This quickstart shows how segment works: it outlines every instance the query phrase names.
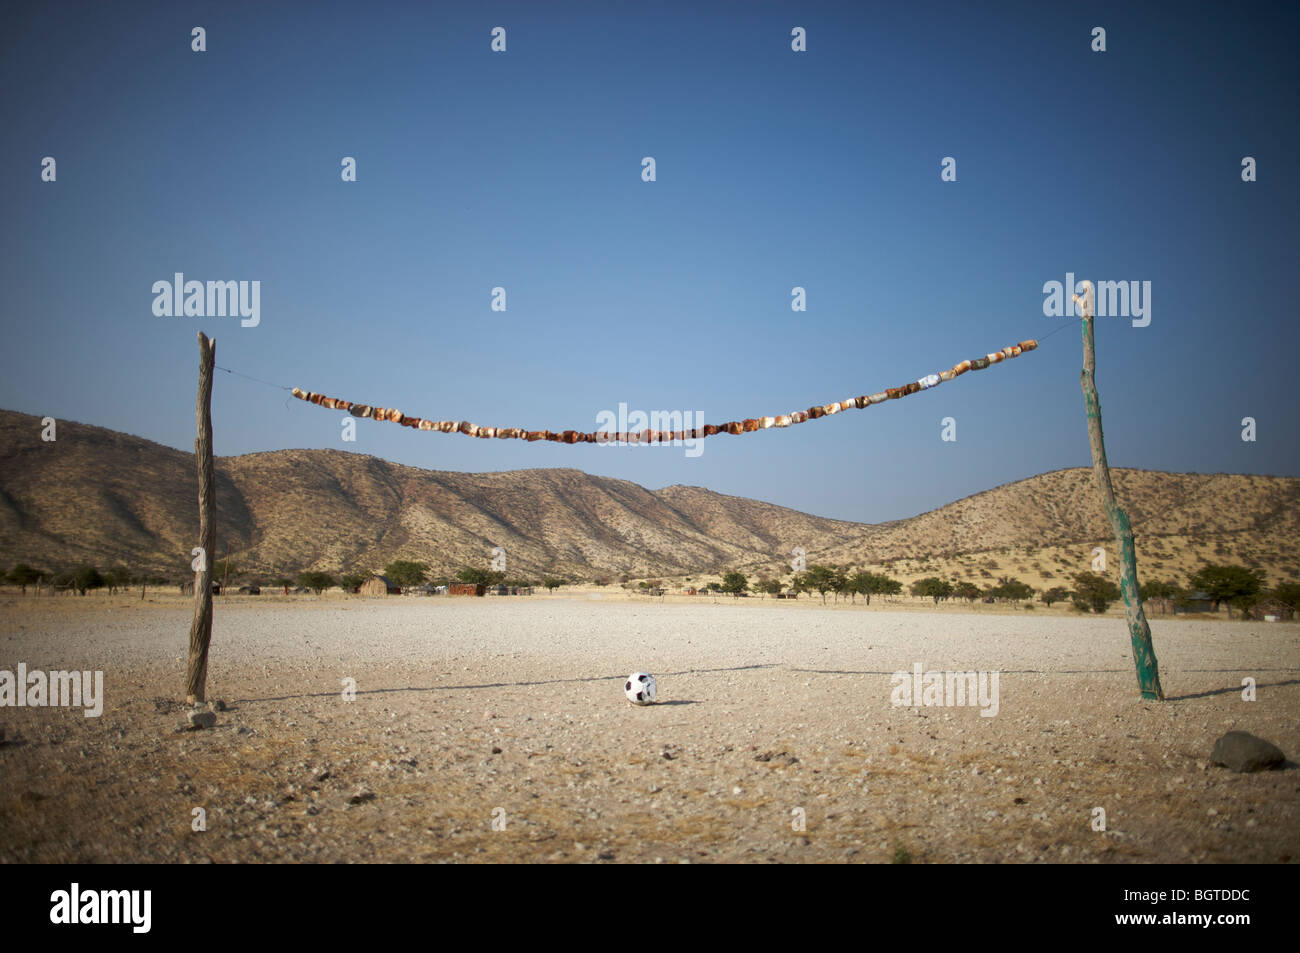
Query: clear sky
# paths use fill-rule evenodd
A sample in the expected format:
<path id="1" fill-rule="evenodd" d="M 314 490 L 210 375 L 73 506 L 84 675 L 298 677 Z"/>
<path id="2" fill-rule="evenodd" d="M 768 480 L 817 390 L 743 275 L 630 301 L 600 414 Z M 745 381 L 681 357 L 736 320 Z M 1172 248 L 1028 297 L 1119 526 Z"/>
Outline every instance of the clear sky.
<path id="1" fill-rule="evenodd" d="M 1060 326 L 1068 319 L 1044 316 L 1044 282 L 1080 279 L 1150 282 L 1149 326 L 1118 317 L 1098 318 L 1099 383 L 1111 465 L 1178 471 L 1300 474 L 1296 397 L 1298 202 L 1296 4 L 948 3 L 53 3 L 6 3 L 0 40 L 0 276 L 4 289 L 0 407 L 100 425 L 191 450 L 199 329 L 217 338 L 217 364 L 256 377 L 428 417 L 532 428 L 593 430 L 602 410 L 699 410 L 710 423 L 793 410 L 895 386 Z M 1041 471 L 1089 464 L 1075 327 L 1033 353 L 904 399 L 783 430 L 710 438 L 697 458 L 683 448 L 570 446 L 433 434 L 362 420 L 345 444 L 338 413 L 310 406 L 266 385 L 219 373 L 213 398 L 216 453 L 331 447 L 433 469 L 475 471 L 567 466 L 656 487 L 683 482 L 847 520 L 896 520 Z M 156 317 L 152 285 L 178 272 L 190 279 L 260 281 L 260 324 L 243 328 L 238 317 Z M 342 157 L 356 158 L 357 182 L 341 181 Z M 1257 160 L 1257 182 L 1241 181 L 1244 156 Z M 793 287 L 806 288 L 807 311 L 791 311 Z M 206 52 L 191 50 L 193 26 L 206 28 Z M 940 181 L 943 157 L 956 159 L 956 181 Z M 1242 441 L 1242 417 L 1256 418 L 1257 440 Z M 642 157 L 655 157 L 656 182 L 642 181 Z M 806 29 L 806 53 L 791 50 L 793 28 Z M 942 418 L 956 419 L 956 441 L 941 440 Z M 506 312 L 490 310 L 496 286 L 506 288 Z M 506 28 L 506 52 L 491 51 L 496 26 Z M 56 159 L 56 181 L 41 181 L 45 156 Z M 1105 52 L 1092 51 L 1095 26 L 1105 28 Z"/>

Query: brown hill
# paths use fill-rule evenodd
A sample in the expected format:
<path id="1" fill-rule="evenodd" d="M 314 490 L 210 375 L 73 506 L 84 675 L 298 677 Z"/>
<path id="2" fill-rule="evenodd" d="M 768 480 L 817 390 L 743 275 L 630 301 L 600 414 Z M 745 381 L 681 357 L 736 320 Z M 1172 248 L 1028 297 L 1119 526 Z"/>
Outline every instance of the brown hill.
<path id="1" fill-rule="evenodd" d="M 419 559 L 442 574 L 467 565 L 486 566 L 493 546 L 505 547 L 510 575 L 556 573 L 575 579 L 716 574 L 729 569 L 788 575 L 790 549 L 803 546 L 809 564 L 827 562 L 889 567 L 897 577 L 936 574 L 966 578 L 1015 573 L 1033 586 L 1088 565 L 1091 546 L 1109 539 L 1087 469 L 1060 470 L 996 488 L 913 518 L 875 525 L 825 519 L 774 505 L 681 485 L 655 490 L 566 468 L 471 474 L 419 470 L 367 456 L 328 450 L 290 450 L 217 459 L 219 557 L 229 544 L 233 562 L 265 577 L 316 568 L 331 572 L 375 570 L 395 558 Z M 177 578 L 186 574 L 197 530 L 196 487 L 192 455 L 114 431 L 60 420 L 56 442 L 42 442 L 38 417 L 0 410 L 0 568 L 24 561 L 47 568 L 83 563 L 149 568 Z M 1134 519 L 1144 568 L 1170 576 L 1207 559 L 1242 561 L 1266 569 L 1272 582 L 1300 575 L 1295 549 L 1300 480 L 1262 476 L 1177 474 L 1117 469 L 1117 492 Z M 1014 555 L 1006 566 L 990 556 Z"/>
<path id="2" fill-rule="evenodd" d="M 372 457 L 329 450 L 292 450 L 216 459 L 219 557 L 229 544 L 233 563 L 264 573 L 293 573 L 300 569 L 363 570 L 381 567 L 394 558 L 420 559 L 442 572 L 486 563 L 494 546 L 505 547 L 510 574 L 531 575 L 553 571 L 567 576 L 668 574 L 731 567 L 780 550 L 786 536 L 840 543 L 862 532 L 858 524 L 823 519 L 758 502 L 697 491 L 720 501 L 697 516 L 674 508 L 671 490 L 663 497 L 635 484 L 563 469 L 471 474 L 419 470 Z M 82 563 L 164 568 L 176 576 L 185 571 L 197 533 L 197 486 L 192 456 L 139 438 L 68 421 L 59 421 L 56 442 L 41 442 L 39 417 L 0 411 L 0 561 L 10 565 L 23 560 L 46 567 Z"/>

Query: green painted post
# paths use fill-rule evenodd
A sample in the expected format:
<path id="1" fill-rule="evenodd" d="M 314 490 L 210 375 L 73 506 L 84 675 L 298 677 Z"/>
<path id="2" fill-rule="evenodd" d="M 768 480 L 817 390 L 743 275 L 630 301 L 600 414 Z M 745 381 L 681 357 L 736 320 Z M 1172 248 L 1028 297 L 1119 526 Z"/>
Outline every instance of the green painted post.
<path id="1" fill-rule="evenodd" d="M 1164 696 L 1159 677 L 1158 666 L 1150 631 L 1141 600 L 1137 574 L 1134 536 L 1128 515 L 1116 502 L 1105 452 L 1100 405 L 1095 383 L 1095 354 L 1093 320 L 1093 290 L 1090 282 L 1085 282 L 1085 297 L 1074 297 L 1082 312 L 1084 364 L 1081 376 L 1094 474 L 1103 505 L 1115 536 L 1121 560 L 1120 587 L 1125 606 L 1140 691 L 1144 699 L 1163 700 Z"/>

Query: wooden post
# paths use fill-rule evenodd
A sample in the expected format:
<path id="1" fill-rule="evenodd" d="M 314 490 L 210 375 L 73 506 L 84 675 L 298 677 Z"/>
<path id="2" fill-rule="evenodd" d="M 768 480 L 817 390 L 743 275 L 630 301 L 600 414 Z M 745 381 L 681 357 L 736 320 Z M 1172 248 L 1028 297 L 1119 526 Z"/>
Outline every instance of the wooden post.
<path id="1" fill-rule="evenodd" d="M 208 655 L 212 629 L 213 603 L 211 591 L 215 536 L 215 500 L 211 408 L 211 397 L 215 359 L 215 342 L 200 332 L 198 338 L 200 353 L 200 369 L 196 411 L 197 431 L 195 450 L 198 478 L 199 524 L 199 544 L 203 550 L 202 568 L 195 573 L 195 611 L 190 633 L 186 688 L 186 702 L 191 705 L 205 701 Z"/>
<path id="2" fill-rule="evenodd" d="M 1164 700 L 1149 625 L 1144 612 L 1137 575 L 1134 538 L 1128 514 L 1116 502 L 1105 452 L 1100 405 L 1095 383 L 1095 356 L 1093 318 L 1093 295 L 1090 284 L 1084 299 L 1075 298 L 1080 303 L 1083 319 L 1083 343 L 1084 359 L 1081 381 L 1085 402 L 1089 438 L 1095 478 L 1105 511 L 1115 536 L 1121 560 L 1120 587 L 1124 601 L 1140 691 L 1143 699 Z"/>

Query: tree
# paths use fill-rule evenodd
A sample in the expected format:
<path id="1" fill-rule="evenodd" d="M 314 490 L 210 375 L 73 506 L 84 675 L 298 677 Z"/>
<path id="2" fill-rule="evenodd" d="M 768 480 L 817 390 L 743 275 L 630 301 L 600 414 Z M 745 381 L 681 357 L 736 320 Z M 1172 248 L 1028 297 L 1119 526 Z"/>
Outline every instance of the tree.
<path id="1" fill-rule="evenodd" d="M 11 584 L 20 585 L 22 594 L 25 595 L 27 585 L 37 583 L 44 574 L 25 563 L 19 563 L 5 576 Z"/>
<path id="2" fill-rule="evenodd" d="M 366 576 L 359 574 L 352 574 L 350 573 L 341 575 L 339 582 L 340 586 L 346 591 L 351 591 L 359 589 L 367 580 Z"/>
<path id="3" fill-rule="evenodd" d="M 125 589 L 132 581 L 130 572 L 122 566 L 114 566 L 104 571 L 102 575 L 104 584 L 109 588 L 111 594 L 115 594 L 118 589 Z"/>
<path id="4" fill-rule="evenodd" d="M 871 595 L 876 592 L 876 581 L 879 577 L 869 571 L 857 571 L 847 578 L 845 589 L 849 592 L 852 602 L 857 594 L 863 595 L 866 602 L 869 606 Z"/>
<path id="5" fill-rule="evenodd" d="M 105 587 L 105 580 L 98 570 L 91 566 L 83 565 L 74 570 L 72 574 L 72 584 L 80 595 L 84 596 L 88 590 Z"/>
<path id="6" fill-rule="evenodd" d="M 323 590 L 334 587 L 336 583 L 333 577 L 323 572 L 306 571 L 298 575 L 298 585 L 311 589 L 319 596 Z"/>
<path id="7" fill-rule="evenodd" d="M 557 577 L 545 577 L 543 581 L 542 585 L 553 593 L 555 589 L 567 584 L 567 580 Z"/>
<path id="8" fill-rule="evenodd" d="M 854 571 L 850 565 L 841 568 L 842 583 L 836 595 L 848 595 L 851 603 L 856 604 L 856 597 L 860 594 L 864 596 L 864 600 L 869 603 L 869 595 L 865 590 L 870 588 L 867 582 L 869 574 L 863 571 Z"/>
<path id="9" fill-rule="evenodd" d="M 780 579 L 768 578 L 761 578 L 756 584 L 755 588 L 760 592 L 766 595 L 779 596 L 783 591 L 783 585 Z"/>
<path id="10" fill-rule="evenodd" d="M 721 591 L 732 594 L 735 598 L 739 593 L 748 591 L 749 585 L 747 577 L 736 571 L 726 573 L 722 576 Z"/>
<path id="11" fill-rule="evenodd" d="M 971 603 L 980 598 L 981 594 L 980 587 L 969 581 L 962 581 L 954 586 L 953 591 L 953 596 L 966 600 Z"/>
<path id="12" fill-rule="evenodd" d="M 1212 600 L 1216 612 L 1221 602 L 1227 602 L 1229 615 L 1231 620 L 1231 606 L 1235 603 L 1247 607 L 1258 595 L 1265 581 L 1263 573 L 1246 567 L 1208 564 L 1189 578 L 1189 586 L 1206 592 Z"/>
<path id="13" fill-rule="evenodd" d="M 1120 598 L 1119 587 L 1107 577 L 1088 571 L 1075 574 L 1076 588 L 1071 596 L 1075 607 L 1084 612 L 1091 611 L 1101 614 L 1106 612 L 1112 602 Z"/>
<path id="14" fill-rule="evenodd" d="M 490 583 L 491 572 L 487 570 L 474 567 L 464 567 L 456 573 L 457 580 L 464 583 L 472 585 L 487 585 Z"/>
<path id="15" fill-rule="evenodd" d="M 1061 602 L 1070 597 L 1070 591 L 1062 587 L 1054 587 L 1042 593 L 1042 601 L 1049 607 L 1055 602 Z"/>
<path id="16" fill-rule="evenodd" d="M 1285 607 L 1285 615 L 1288 619 L 1293 617 L 1296 610 L 1300 608 L 1300 583 L 1290 582 L 1276 586 L 1267 594 L 1279 602 Z"/>
<path id="17" fill-rule="evenodd" d="M 399 560 L 388 563 L 382 574 L 404 589 L 422 585 L 427 580 L 428 565 L 422 562 Z"/>
<path id="18" fill-rule="evenodd" d="M 911 587 L 911 594 L 915 596 L 932 597 L 936 606 L 941 599 L 946 599 L 953 594 L 953 587 L 951 583 L 938 577 L 928 577 L 915 582 Z"/>
<path id="19" fill-rule="evenodd" d="M 837 603 L 839 595 L 849 590 L 849 584 L 848 567 L 832 566 L 831 588 L 835 595 L 835 600 Z"/>
<path id="20" fill-rule="evenodd" d="M 1033 596 L 1033 588 L 1013 577 L 1001 577 L 997 586 L 993 587 L 993 594 L 998 598 L 1014 601 L 1023 601 Z"/>
<path id="21" fill-rule="evenodd" d="M 818 591 L 825 605 L 825 594 L 836 586 L 838 570 L 824 565 L 815 565 L 810 567 L 800 578 L 805 591 Z"/>

